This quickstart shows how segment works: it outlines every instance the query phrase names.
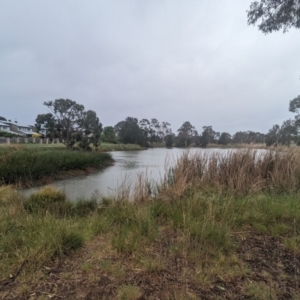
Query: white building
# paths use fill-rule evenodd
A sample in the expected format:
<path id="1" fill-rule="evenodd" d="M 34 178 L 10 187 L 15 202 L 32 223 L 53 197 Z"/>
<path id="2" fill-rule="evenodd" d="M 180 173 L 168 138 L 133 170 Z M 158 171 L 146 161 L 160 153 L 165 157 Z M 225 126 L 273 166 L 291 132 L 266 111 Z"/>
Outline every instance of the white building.
<path id="1" fill-rule="evenodd" d="M 7 122 L 5 121 L 0 121 L 0 131 L 12 134 L 18 134 L 15 132 L 10 130 L 10 125 L 5 123 Z"/>
<path id="2" fill-rule="evenodd" d="M 5 132 L 8 132 L 7 129 L 8 126 L 9 133 L 15 134 L 20 136 L 21 137 L 32 137 L 32 135 L 36 133 L 35 129 L 33 126 L 27 125 L 22 125 L 20 124 L 7 121 L 0 121 L 0 123 L 4 124 L 4 126 L 2 125 L 0 125 L 1 128 L 6 128 Z"/>

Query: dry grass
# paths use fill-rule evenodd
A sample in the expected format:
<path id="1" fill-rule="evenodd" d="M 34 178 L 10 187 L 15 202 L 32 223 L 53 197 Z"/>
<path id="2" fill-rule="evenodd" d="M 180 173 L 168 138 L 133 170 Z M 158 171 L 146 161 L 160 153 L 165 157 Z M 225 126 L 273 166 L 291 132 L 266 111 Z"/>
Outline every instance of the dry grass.
<path id="1" fill-rule="evenodd" d="M 297 148 L 280 148 L 273 150 L 257 150 L 251 149 L 229 150 L 226 154 L 201 152 L 193 155 L 187 153 L 180 158 L 176 166 L 170 169 L 162 186 L 168 190 L 173 187 L 172 192 L 179 196 L 192 186 L 204 190 L 209 190 L 213 189 L 218 192 L 228 195 L 244 195 L 259 192 L 291 193 L 299 191 L 300 187 L 300 150 Z"/>

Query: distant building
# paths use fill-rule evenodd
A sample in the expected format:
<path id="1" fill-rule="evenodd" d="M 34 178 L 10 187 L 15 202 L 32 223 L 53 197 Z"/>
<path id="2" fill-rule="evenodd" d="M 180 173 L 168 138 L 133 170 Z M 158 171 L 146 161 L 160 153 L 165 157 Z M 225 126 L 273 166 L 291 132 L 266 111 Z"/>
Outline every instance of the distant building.
<path id="1" fill-rule="evenodd" d="M 10 130 L 10 125 L 6 124 L 6 121 L 0 121 L 0 131 L 12 134 L 16 134 L 16 132 Z"/>
<path id="2" fill-rule="evenodd" d="M 34 134 L 37 133 L 35 127 L 30 125 L 22 125 L 17 123 L 6 121 L 0 121 L 0 128 L 6 128 L 6 130 L 3 130 L 3 131 L 18 135 L 21 137 L 30 137 Z M 1 123 L 3 124 L 5 125 L 1 125 Z"/>

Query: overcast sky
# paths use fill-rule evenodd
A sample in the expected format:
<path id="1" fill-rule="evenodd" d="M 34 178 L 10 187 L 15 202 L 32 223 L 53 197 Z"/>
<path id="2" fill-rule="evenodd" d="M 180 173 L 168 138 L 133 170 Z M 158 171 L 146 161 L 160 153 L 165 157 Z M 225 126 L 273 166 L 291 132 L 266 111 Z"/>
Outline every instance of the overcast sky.
<path id="1" fill-rule="evenodd" d="M 190 121 L 201 133 L 202 126 L 211 125 L 217 131 L 232 133 L 249 130 L 266 132 L 274 125 L 294 116 L 288 111 L 289 101 L 300 94 L 300 30 L 292 29 L 286 34 L 280 32 L 264 35 L 255 27 L 247 25 L 247 13 L 251 0 L 180 0 L 47 0 L 1 0 L 0 21 L 0 116 L 26 124 L 34 124 L 36 115 L 49 112 L 42 102 L 62 98 L 69 98 L 96 112 L 104 126 L 112 126 L 129 116 L 149 119 L 154 118 L 171 123 L 174 132 L 186 121 Z"/>

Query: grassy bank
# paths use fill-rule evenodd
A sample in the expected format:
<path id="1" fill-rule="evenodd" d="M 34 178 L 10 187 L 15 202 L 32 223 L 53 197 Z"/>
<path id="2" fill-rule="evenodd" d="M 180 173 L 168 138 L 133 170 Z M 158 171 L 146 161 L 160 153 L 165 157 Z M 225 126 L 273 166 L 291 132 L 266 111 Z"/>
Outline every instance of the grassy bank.
<path id="1" fill-rule="evenodd" d="M 0 148 L 0 184 L 33 185 L 48 178 L 56 179 L 70 174 L 66 174 L 66 172 L 75 171 L 83 171 L 92 168 L 98 169 L 105 166 L 109 165 L 112 161 L 111 155 L 94 151 L 90 152 L 78 151 L 74 151 L 63 149 L 54 149 L 40 148 L 30 149 L 18 146 L 19 147 L 11 147 Z"/>
<path id="2" fill-rule="evenodd" d="M 102 142 L 98 149 L 98 151 L 102 152 L 115 151 L 123 151 L 138 150 L 142 150 L 145 149 L 138 145 L 134 144 L 123 144 L 119 143 L 115 144 Z M 38 149 L 42 148 L 53 149 L 65 149 L 66 147 L 64 144 L 60 143 L 56 143 L 54 144 L 9 144 L 1 144 L 0 146 L 0 150 L 1 152 L 1 148 L 12 147 L 21 147 L 31 149 Z"/>
<path id="3" fill-rule="evenodd" d="M 300 272 L 300 204 L 299 200 L 300 176 L 300 152 L 282 148 L 279 152 L 269 152 L 262 156 L 259 152 L 247 151 L 233 152 L 226 157 L 215 155 L 210 157 L 184 155 L 176 167 L 169 173 L 157 194 L 151 197 L 147 181 L 140 180 L 135 189 L 135 200 L 128 202 L 121 193 L 113 199 L 102 199 L 101 204 L 95 200 L 73 204 L 67 202 L 64 195 L 48 188 L 24 200 L 8 187 L 0 189 L 0 226 L 1 230 L 0 249 L 0 299 L 7 299 L 139 299 L 299 299 Z"/>
<path id="4" fill-rule="evenodd" d="M 246 143 L 230 144 L 224 145 L 218 144 L 214 144 L 212 143 L 207 145 L 207 148 L 215 148 L 232 149 L 243 149 L 247 148 L 260 149 L 267 149 L 270 148 L 265 145 L 267 144 L 262 143 Z"/>
<path id="5" fill-rule="evenodd" d="M 120 143 L 116 144 L 106 143 L 102 142 L 99 148 L 100 151 L 126 151 L 139 150 L 143 150 L 146 149 L 140 146 L 141 145 L 131 144 L 122 144 Z"/>

